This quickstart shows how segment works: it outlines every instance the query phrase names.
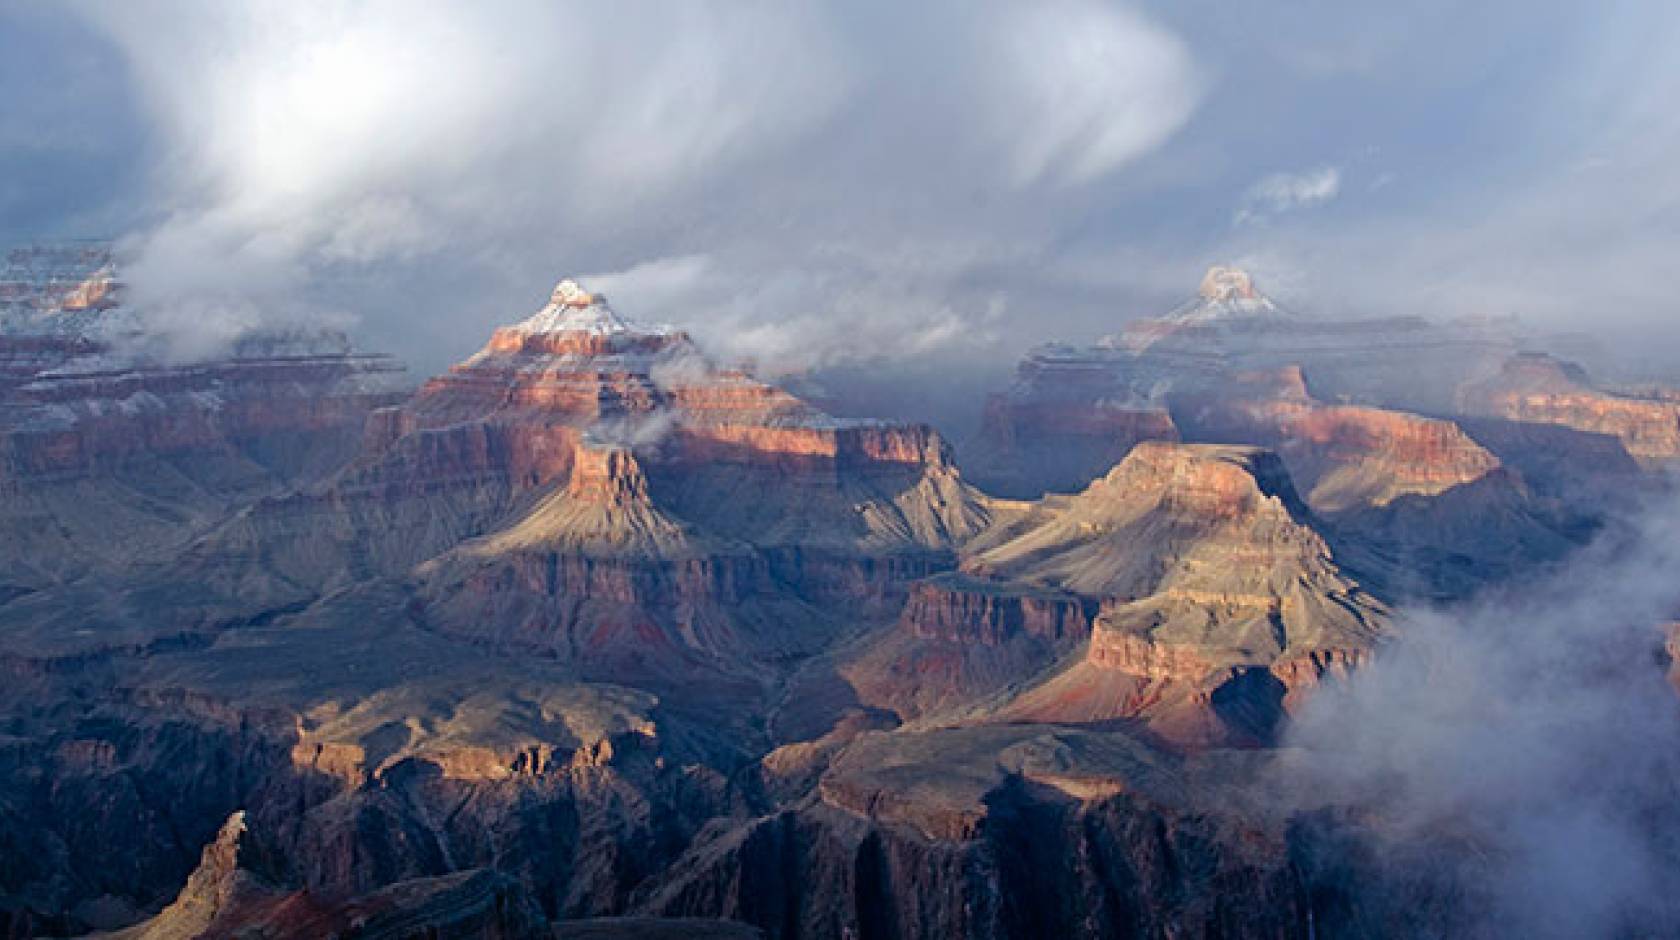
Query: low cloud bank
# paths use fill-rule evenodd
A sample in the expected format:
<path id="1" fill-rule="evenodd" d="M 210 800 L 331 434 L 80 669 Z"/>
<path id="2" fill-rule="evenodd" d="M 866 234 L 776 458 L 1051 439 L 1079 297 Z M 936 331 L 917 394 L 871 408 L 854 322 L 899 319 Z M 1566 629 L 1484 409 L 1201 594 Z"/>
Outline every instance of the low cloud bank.
<path id="1" fill-rule="evenodd" d="M 1395 895 L 1364 900 L 1374 909 L 1386 902 L 1420 923 L 1478 935 L 1576 938 L 1674 935 L 1680 927 L 1680 815 L 1680 699 L 1664 674 L 1661 627 L 1680 611 L 1680 496 L 1669 492 L 1545 581 L 1458 610 L 1403 612 L 1399 638 L 1368 670 L 1312 699 L 1295 722 L 1274 783 L 1298 811 L 1331 806 L 1352 814 L 1375 848 L 1373 870 Z"/>

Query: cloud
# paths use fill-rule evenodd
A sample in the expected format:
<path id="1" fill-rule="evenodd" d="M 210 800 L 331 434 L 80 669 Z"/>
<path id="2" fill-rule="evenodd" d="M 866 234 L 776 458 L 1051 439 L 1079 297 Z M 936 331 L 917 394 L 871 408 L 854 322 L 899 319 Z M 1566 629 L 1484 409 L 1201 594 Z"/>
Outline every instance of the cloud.
<path id="1" fill-rule="evenodd" d="M 606 295 L 619 313 L 649 325 L 669 323 L 689 329 L 706 352 L 728 363 L 751 365 L 760 375 L 779 376 L 859 360 L 898 360 L 932 352 L 987 345 L 993 337 L 988 328 L 1003 316 L 1005 306 L 998 297 L 976 299 L 972 307 L 955 308 L 930 286 L 918 288 L 913 279 L 881 274 L 869 263 L 829 257 L 823 265 L 765 275 L 730 260 L 701 254 L 645 262 L 624 271 L 584 275 L 583 284 Z"/>
<path id="2" fill-rule="evenodd" d="M 539 174 L 573 207 L 599 201 L 607 184 L 664 190 L 723 168 L 737 152 L 766 146 L 822 119 L 844 88 L 845 78 L 818 8 L 798 2 L 744 11 L 742 7 L 655 9 L 632 4 L 610 13 L 593 4 L 332 2 L 304 6 L 268 0 L 233 7 L 183 1 L 166 14 L 120 6 L 88 5 L 85 11 L 126 52 L 155 115 L 175 138 L 178 195 L 200 193 L 215 206 L 291 222 L 322 209 L 355 206 L 361 197 L 442 187 L 493 169 L 517 173 L 495 185 L 532 183 Z M 431 193 L 434 209 L 448 205 L 450 192 Z"/>
<path id="3" fill-rule="evenodd" d="M 664 408 L 648 413 L 614 418 L 598 421 L 586 430 L 586 441 L 593 445 L 606 445 L 629 448 L 638 451 L 657 448 L 676 427 L 678 420 L 676 413 Z"/>
<path id="4" fill-rule="evenodd" d="M 1519 592 L 1489 597 L 1459 609 L 1402 612 L 1398 642 L 1344 685 L 1327 688 L 1308 702 L 1295 721 L 1274 784 L 1298 810 L 1330 806 L 1352 811 L 1377 854 L 1365 868 L 1389 892 L 1365 894 L 1371 912 L 1387 903 L 1423 933 L 1581 938 L 1673 934 L 1680 928 L 1680 906 L 1665 886 L 1680 882 L 1680 819 L 1672 810 L 1680 794 L 1680 706 L 1656 659 L 1663 624 L 1680 611 L 1680 586 L 1667 574 L 1680 565 L 1680 502 L 1669 492 L 1643 507 L 1569 566 Z"/>
<path id="5" fill-rule="evenodd" d="M 80 8 L 126 54 L 147 106 L 169 143 L 157 180 L 167 217 L 141 240 L 133 277 L 136 300 L 153 308 L 186 302 L 251 303 L 267 309 L 299 295 L 303 284 L 332 266 L 372 266 L 552 225 L 577 233 L 697 184 L 751 154 L 773 149 L 822 121 L 843 95 L 847 79 L 817 6 L 798 3 L 709 9 L 508 2 L 472 5 L 380 2 L 301 5 L 262 1 L 236 6 L 181 1 L 161 9 L 91 3 Z"/>
<path id="6" fill-rule="evenodd" d="M 708 301 L 708 294 L 724 287 L 726 282 L 715 272 L 712 258 L 704 253 L 645 261 L 622 271 L 580 275 L 579 279 L 589 290 L 606 295 L 609 301 L 619 312 L 632 317 L 667 317 L 679 315 L 685 305 Z"/>
<path id="7" fill-rule="evenodd" d="M 1161 145 L 1188 121 L 1204 91 L 1205 81 L 1180 38 L 1127 8 L 1083 0 L 1053 0 L 1049 2 L 1010 5 L 990 26 L 988 57 L 1004 66 L 996 71 L 977 70 L 983 81 L 992 80 L 993 132 L 1010 154 L 1013 179 L 1020 186 L 1045 181 L 1067 185 L 1091 182 Z"/>
<path id="8" fill-rule="evenodd" d="M 959 0 L 657 5 L 506 0 L 232 5 L 171 0 L 145 5 L 82 2 L 0 9 L 1 137 L 57 143 L 47 155 L 13 147 L 0 188 L 8 237 L 140 226 L 152 263 L 137 297 L 255 311 L 261 323 L 319 312 L 355 315 L 365 342 L 412 358 L 421 373 L 460 356 L 568 271 L 625 271 L 650 260 L 706 255 L 748 284 L 878 285 L 884 297 L 927 302 L 965 320 L 953 341 L 989 331 L 1004 350 L 1052 336 L 1081 341 L 1171 304 L 1212 260 L 1264 253 L 1303 275 L 1297 309 L 1444 314 L 1515 311 L 1566 327 L 1593 312 L 1592 327 L 1650 331 L 1673 319 L 1661 266 L 1680 244 L 1673 149 L 1680 120 L 1663 93 L 1674 86 L 1680 13 L 1627 3 L 1594 10 L 1559 0 L 1464 5 L 1425 0 L 1393 13 L 1318 0 L 1297 4 Z M 1360 211 L 1304 212 L 1314 188 L 1282 182 L 1244 195 L 1268 169 L 1336 170 Z M 761 309 L 842 313 L 812 295 Z M 998 297 L 1013 314 L 994 324 L 980 321 Z"/>
<path id="9" fill-rule="evenodd" d="M 1129 7 L 1089 0 L 1056 0 L 1043 4 L 934 2 L 915 16 L 889 3 L 604 4 L 501 0 L 469 5 L 422 0 L 296 4 L 267 0 L 232 6 L 200 0 L 166 0 L 159 6 L 79 3 L 73 8 L 122 54 L 157 136 L 150 198 L 157 220 L 137 240 L 133 298 L 147 308 L 254 309 L 266 320 L 305 316 L 325 292 L 351 301 L 357 282 L 424 280 L 439 258 L 481 281 L 515 275 L 540 284 L 567 267 L 626 270 L 653 259 L 711 253 L 758 267 L 747 280 L 832 282 L 835 272 L 797 253 L 830 243 L 853 255 L 907 204 L 923 203 L 938 229 L 980 189 L 1021 205 L 1111 176 L 1172 138 L 1196 111 L 1204 82 L 1182 39 Z M 759 335 L 785 333 L 787 323 L 762 323 Z"/>
<path id="10" fill-rule="evenodd" d="M 1234 224 L 1240 225 L 1272 215 L 1318 206 L 1336 198 L 1341 191 L 1342 173 L 1338 167 L 1325 166 L 1300 173 L 1278 173 L 1263 178 L 1254 184 L 1245 192 L 1242 206 L 1234 216 Z"/>

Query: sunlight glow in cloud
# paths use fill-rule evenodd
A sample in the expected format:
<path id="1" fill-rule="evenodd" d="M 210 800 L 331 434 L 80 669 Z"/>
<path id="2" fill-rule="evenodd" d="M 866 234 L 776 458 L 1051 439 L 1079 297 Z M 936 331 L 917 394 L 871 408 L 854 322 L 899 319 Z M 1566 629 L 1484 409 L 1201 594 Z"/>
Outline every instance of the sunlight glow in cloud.
<path id="1" fill-rule="evenodd" d="M 252 309 L 267 316 L 308 314 L 296 289 L 338 269 L 414 264 L 443 251 L 505 257 L 577 245 L 633 264 L 672 255 L 666 218 L 710 225 L 721 215 L 697 211 L 715 192 L 763 176 L 844 206 L 891 206 L 928 190 L 925 174 L 963 165 L 977 188 L 1068 188 L 1100 179 L 1164 143 L 1186 123 L 1201 97 L 1201 84 L 1187 48 L 1174 34 L 1122 6 L 1088 0 L 940 4 L 912 40 L 878 42 L 904 15 L 895 5 L 866 3 L 850 9 L 803 0 L 771 4 L 542 3 L 512 0 L 472 4 L 378 0 L 301 5 L 264 0 L 236 6 L 176 0 L 163 8 L 87 3 L 77 8 L 126 55 L 145 105 L 166 135 L 168 159 L 158 170 L 160 221 L 142 234 L 130 276 L 138 304 L 194 311 L 156 324 L 173 330 L 214 319 L 217 308 L 246 311 L 210 333 L 219 336 L 248 327 Z M 901 127 L 932 128 L 921 146 L 947 150 L 884 165 L 860 194 L 856 177 L 812 173 L 839 142 L 857 140 L 890 154 Z M 935 62 L 945 83 L 922 99 L 903 99 L 898 82 Z M 932 343 L 950 335 L 948 312 L 909 328 Z M 779 282 L 825 282 L 831 273 L 790 273 Z M 780 334 L 785 324 L 753 325 Z"/>

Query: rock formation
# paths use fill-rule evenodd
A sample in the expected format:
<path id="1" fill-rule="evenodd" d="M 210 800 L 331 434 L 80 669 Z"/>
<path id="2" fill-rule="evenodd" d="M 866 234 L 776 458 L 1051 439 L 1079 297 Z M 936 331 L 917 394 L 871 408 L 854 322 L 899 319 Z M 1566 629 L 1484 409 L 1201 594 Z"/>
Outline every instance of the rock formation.
<path id="1" fill-rule="evenodd" d="M 1498 459 L 1450 422 L 1370 406 L 1326 405 L 1310 395 L 1301 368 L 1293 366 L 1267 373 L 1239 373 L 1222 386 L 1179 400 L 1179 411 L 1196 439 L 1258 444 L 1277 450 L 1314 511 L 1332 513 L 1362 506 L 1383 506 L 1404 495 L 1434 496 L 1452 488 L 1474 482 L 1501 466 Z"/>
<path id="2" fill-rule="evenodd" d="M 1080 660 L 990 709 L 1002 717 L 1082 723 L 1143 718 L 1166 738 L 1182 741 L 1266 739 L 1279 719 L 1286 696 L 1364 659 L 1386 630 L 1384 609 L 1337 569 L 1326 542 L 1308 526 L 1308 513 L 1277 456 L 1252 448 L 1143 443 L 1109 473 L 1077 496 L 1048 500 L 969 543 L 960 576 L 920 587 L 899 626 L 909 636 L 890 641 L 852 667 L 851 677 L 869 701 L 914 713 L 976 700 L 1026 678 L 1079 647 Z M 1013 649 L 1020 661 L 998 669 L 999 649 Z"/>
<path id="3" fill-rule="evenodd" d="M 401 479 L 430 472 L 409 462 L 409 454 L 442 451 L 464 455 L 449 475 L 481 480 L 493 474 L 510 511 L 481 534 L 416 569 L 438 627 L 479 641 L 530 646 L 564 658 L 610 666 L 612 675 L 679 670 L 696 656 L 720 665 L 811 649 L 835 622 L 812 606 L 842 599 L 886 612 L 902 598 L 903 583 L 945 563 L 956 544 L 984 523 L 985 505 L 961 483 L 931 429 L 831 419 L 783 391 L 707 362 L 684 333 L 626 323 L 598 297 L 565 280 L 542 311 L 517 326 L 498 330 L 484 351 L 426 386 L 385 425 L 390 442 L 374 441 L 354 473 Z"/>
<path id="4" fill-rule="evenodd" d="M 1020 364 L 1014 386 L 1008 392 L 994 395 L 986 403 L 977 445 L 964 454 L 964 467 L 990 491 L 1004 496 L 1030 498 L 1046 491 L 1072 492 L 1105 472 L 1143 440 L 1179 440 L 1179 431 L 1163 402 L 1135 391 L 1108 360 L 1091 358 L 1068 346 L 1050 345 L 1032 351 Z"/>
<path id="5" fill-rule="evenodd" d="M 83 312 L 108 310 L 119 305 L 123 292 L 114 251 L 107 242 L 89 240 L 28 245 L 10 250 L 0 271 L 0 320 L 37 319 L 72 319 Z"/>
<path id="6" fill-rule="evenodd" d="M 1497 375 L 1461 390 L 1460 407 L 1469 414 L 1519 422 L 1561 426 L 1585 433 L 1611 436 L 1620 442 L 1627 453 L 1643 465 L 1655 466 L 1680 458 L 1680 398 L 1659 391 L 1649 397 L 1634 397 L 1595 389 L 1582 369 L 1543 354 L 1529 354 L 1510 358 Z"/>
<path id="7" fill-rule="evenodd" d="M 1451 412 L 1458 387 L 1496 372 L 1499 362 L 1518 348 L 1514 324 L 1498 321 L 1462 321 L 1438 325 L 1417 316 L 1380 319 L 1322 319 L 1295 314 L 1264 295 L 1245 271 L 1214 266 L 1192 299 L 1163 317 L 1131 319 L 1120 332 L 1086 349 L 1051 343 L 1028 354 L 1011 389 L 988 404 L 986 423 L 969 453 L 976 482 L 1012 495 L 1031 496 L 1044 490 L 1074 490 L 1107 470 L 1098 457 L 1117 458 L 1139 440 L 1172 440 L 1184 435 L 1178 399 L 1204 398 L 1244 373 L 1276 374 L 1291 367 L 1306 372 L 1320 401 L 1436 413 Z M 1040 466 L 1039 452 L 1055 447 L 1090 457 Z"/>
<path id="8" fill-rule="evenodd" d="M 483 349 L 401 399 L 380 397 L 387 363 L 322 335 L 255 337 L 211 362 L 113 361 L 108 340 L 81 327 L 124 314 L 122 287 L 97 253 L 21 255 L 0 281 L 0 523 L 0 905 L 0 936 L 465 936 L 853 938 L 1442 935 L 1452 896 L 1400 894 L 1360 837 L 1380 822 L 1266 791 L 1280 733 L 1302 700 L 1380 657 L 1393 631 L 1387 599 L 1461 594 L 1560 556 L 1587 534 L 1608 490 L 1650 478 L 1627 447 L 1656 440 L 1619 402 L 1662 402 L 1597 391 L 1576 376 L 1543 413 L 1510 410 L 1503 388 L 1533 386 L 1478 371 L 1500 328 L 1310 321 L 1268 300 L 1242 271 L 1214 269 L 1190 304 L 1094 350 L 1039 350 L 987 417 L 1009 470 L 1041 472 L 1068 490 L 1021 502 L 972 488 L 930 427 L 832 418 L 788 391 L 710 361 L 681 330 L 630 323 L 584 286 L 564 280 L 534 316 L 495 331 Z M 1484 414 L 1464 421 L 1385 398 L 1401 361 L 1435 351 Z M 1574 416 L 1570 395 L 1604 410 L 1596 424 Z"/>
<path id="9" fill-rule="evenodd" d="M 0 598 L 39 589 L 145 557 L 160 557 L 180 548 L 237 507 L 333 471 L 354 453 L 370 410 L 392 401 L 392 379 L 401 369 L 387 357 L 356 353 L 343 335 L 318 329 L 251 333 L 214 358 L 188 362 L 163 361 L 126 338 L 134 326 L 129 312 L 118 304 L 124 293 L 110 249 L 95 243 L 15 251 L 0 281 L 0 530 Z"/>
<path id="10" fill-rule="evenodd" d="M 963 483 L 931 428 L 833 419 L 778 388 L 709 363 L 684 333 L 625 322 L 600 298 L 565 280 L 535 316 L 496 331 L 482 351 L 425 384 L 406 403 L 373 412 L 355 457 L 329 477 L 252 505 L 138 577 L 109 586 L 80 584 L 9 610 L 38 634 L 58 632 L 50 611 L 66 609 L 66 593 L 95 591 L 106 614 L 84 643 L 139 642 L 184 631 L 210 636 L 218 626 L 294 610 L 369 578 L 405 581 L 430 628 L 476 644 L 553 656 L 598 677 L 694 688 L 719 671 L 758 682 L 763 661 L 813 653 L 834 637 L 895 616 L 910 581 L 951 566 L 956 546 L 987 522 L 987 502 Z M 193 591 L 175 590 L 183 570 L 192 571 Z"/>
<path id="11" fill-rule="evenodd" d="M 400 882 L 352 899 L 321 898 L 306 890 L 283 890 L 252 870 L 248 856 L 252 853 L 245 812 L 231 815 L 214 841 L 206 847 L 201 861 L 174 902 L 148 922 L 107 935 L 112 940 L 170 940 L 224 936 L 258 937 L 349 936 L 364 938 L 392 938 L 441 935 L 513 940 L 548 932 L 546 921 L 517 883 L 486 869 Z"/>
<path id="12" fill-rule="evenodd" d="M 1264 296 L 1241 270 L 1214 268 L 1193 300 L 1165 317 L 1133 321 L 1118 336 L 1086 351 L 1048 346 L 1029 355 L 1011 392 L 992 401 L 980 441 L 969 449 L 971 477 L 1015 495 L 1079 487 L 1107 472 L 1098 465 L 1148 439 L 1256 445 L 1277 451 L 1331 541 L 1370 587 L 1393 599 L 1417 595 L 1451 599 L 1568 552 L 1593 532 L 1599 518 L 1572 510 L 1573 495 L 1599 493 L 1626 480 L 1612 454 L 1592 462 L 1603 471 L 1549 459 L 1531 434 L 1478 419 L 1478 436 L 1451 418 L 1415 413 L 1413 407 L 1449 414 L 1467 400 L 1484 400 L 1498 362 L 1516 348 L 1510 324 L 1431 324 L 1424 320 L 1332 321 L 1297 316 Z M 1118 401 L 1130 417 L 1154 416 L 1146 431 L 1114 425 Z M 1473 411 L 1522 420 L 1509 410 L 1486 405 Z M 1017 434 L 1034 435 L 1029 448 L 1015 446 Z M 1583 451 L 1604 450 L 1583 439 Z M 1064 456 L 1040 460 L 1041 451 Z"/>

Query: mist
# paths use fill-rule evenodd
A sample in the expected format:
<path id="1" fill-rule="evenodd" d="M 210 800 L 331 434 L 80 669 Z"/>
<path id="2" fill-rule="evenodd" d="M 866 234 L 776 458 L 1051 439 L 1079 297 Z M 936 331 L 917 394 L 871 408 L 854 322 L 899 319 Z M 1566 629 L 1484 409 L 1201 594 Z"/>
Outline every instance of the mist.
<path id="1" fill-rule="evenodd" d="M 1664 672 L 1662 628 L 1680 608 L 1680 495 L 1669 489 L 1555 572 L 1456 609 L 1403 609 L 1397 619 L 1396 638 L 1367 669 L 1309 699 L 1294 722 L 1272 783 L 1293 811 L 1338 809 L 1368 826 L 1375 856 L 1371 870 L 1388 884 L 1387 913 L 1446 934 L 1584 938 L 1673 934 L 1680 926 L 1680 826 L 1671 809 L 1680 798 L 1680 703 Z"/>

